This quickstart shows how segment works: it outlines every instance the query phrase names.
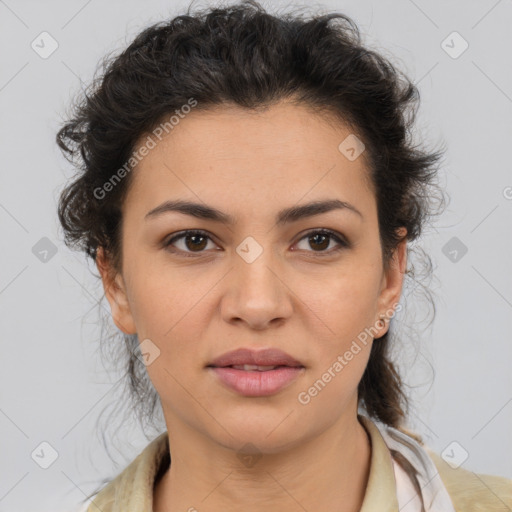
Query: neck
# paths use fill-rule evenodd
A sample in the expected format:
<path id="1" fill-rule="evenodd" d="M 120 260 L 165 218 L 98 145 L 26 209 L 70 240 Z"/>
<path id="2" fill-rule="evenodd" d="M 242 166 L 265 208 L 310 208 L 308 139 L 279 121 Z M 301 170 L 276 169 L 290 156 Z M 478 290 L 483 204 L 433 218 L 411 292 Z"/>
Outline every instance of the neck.
<path id="1" fill-rule="evenodd" d="M 371 452 L 369 437 L 355 416 L 349 421 L 338 422 L 320 435 L 308 440 L 301 440 L 300 444 L 280 453 L 265 454 L 249 467 L 243 467 L 236 452 L 212 443 L 201 436 L 189 443 L 182 443 L 183 437 L 173 428 L 173 438 L 169 430 L 169 440 L 172 462 L 169 468 L 155 486 L 153 512 L 171 512 L 206 508 L 211 512 L 217 512 L 234 509 L 233 504 L 243 506 L 245 512 L 260 512 L 263 504 L 268 512 L 278 511 L 327 510 L 349 512 L 359 512 L 363 501 L 369 475 Z"/>

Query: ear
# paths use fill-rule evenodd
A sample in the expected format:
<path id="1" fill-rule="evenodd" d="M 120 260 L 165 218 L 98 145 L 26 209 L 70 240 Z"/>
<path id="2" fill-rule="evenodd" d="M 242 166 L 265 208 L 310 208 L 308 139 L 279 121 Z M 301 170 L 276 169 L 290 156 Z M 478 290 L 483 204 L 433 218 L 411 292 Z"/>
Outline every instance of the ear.
<path id="1" fill-rule="evenodd" d="M 136 334 L 136 328 L 129 305 L 124 281 L 122 275 L 113 269 L 110 261 L 107 257 L 103 247 L 98 247 L 96 255 L 96 264 L 101 276 L 105 295 L 110 305 L 113 320 L 117 327 L 126 334 Z"/>
<path id="2" fill-rule="evenodd" d="M 407 232 L 404 226 L 397 231 L 402 240 L 394 251 L 388 266 L 383 276 L 378 302 L 378 306 L 379 318 L 376 319 L 376 325 L 381 328 L 375 338 L 379 338 L 386 334 L 389 327 L 389 320 L 395 310 L 400 299 L 407 262 L 407 240 L 405 236 Z M 380 317 L 386 317 L 379 321 Z"/>

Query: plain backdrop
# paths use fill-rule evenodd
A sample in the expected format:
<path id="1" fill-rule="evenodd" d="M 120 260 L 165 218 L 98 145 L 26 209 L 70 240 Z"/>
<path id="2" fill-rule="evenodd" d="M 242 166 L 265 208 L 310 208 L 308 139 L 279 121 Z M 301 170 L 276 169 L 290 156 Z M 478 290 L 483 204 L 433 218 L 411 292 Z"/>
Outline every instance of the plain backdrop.
<path id="1" fill-rule="evenodd" d="M 56 215 L 57 195 L 73 172 L 55 145 L 55 134 L 73 97 L 90 81 L 98 62 L 106 53 L 124 47 L 144 26 L 184 12 L 189 2 L 117 0 L 100 2 L 96 0 L 0 0 L 0 137 L 1 159 L 0 220 L 2 228 L 0 288 L 1 326 L 0 419 L 0 512 L 69 511 L 104 478 L 119 473 L 149 442 L 135 422 L 125 421 L 111 458 L 106 454 L 94 425 L 103 407 L 117 399 L 112 387 L 119 378 L 104 368 L 98 350 L 97 301 L 103 293 L 86 258 L 65 248 Z M 444 214 L 426 234 L 421 244 L 432 257 L 435 275 L 436 318 L 430 327 L 419 324 L 419 351 L 404 355 L 403 369 L 414 402 L 409 424 L 439 453 L 449 450 L 471 471 L 512 477 L 512 343 L 510 332 L 512 313 L 512 176 L 510 158 L 512 127 L 512 72 L 510 56 L 512 48 L 512 5 L 511 1 L 335 0 L 316 4 L 324 11 L 338 11 L 351 16 L 361 29 L 365 43 L 387 56 L 420 87 L 421 101 L 417 127 L 419 140 L 434 144 L 444 139 L 449 146 L 440 173 L 441 182 L 452 199 Z M 270 10 L 301 3 L 261 2 Z M 420 303 L 418 321 L 428 313 Z"/>

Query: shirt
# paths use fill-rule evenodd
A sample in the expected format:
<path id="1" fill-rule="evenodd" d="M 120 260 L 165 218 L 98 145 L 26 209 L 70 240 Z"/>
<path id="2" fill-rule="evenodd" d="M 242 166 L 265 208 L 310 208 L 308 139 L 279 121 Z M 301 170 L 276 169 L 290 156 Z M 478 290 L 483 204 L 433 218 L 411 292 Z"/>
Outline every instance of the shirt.
<path id="1" fill-rule="evenodd" d="M 136 458 L 92 499 L 85 504 L 86 508 L 80 510 L 88 512 L 153 512 L 153 491 L 155 484 L 168 468 L 170 460 L 168 437 L 167 430 L 150 442 Z M 360 512 L 412 512 L 421 509 L 421 501 L 407 474 L 392 457 L 386 439 L 386 434 L 382 432 L 374 421 L 362 415 L 357 415 L 368 434 L 371 446 L 371 452 L 369 476 L 362 505 Z M 455 469 L 429 448 L 424 446 L 425 452 L 434 464 L 453 504 L 449 509 L 458 512 L 512 512 L 512 479 L 494 475 L 478 474 L 460 467 Z M 436 512 L 443 512 L 447 509 L 431 509 Z"/>

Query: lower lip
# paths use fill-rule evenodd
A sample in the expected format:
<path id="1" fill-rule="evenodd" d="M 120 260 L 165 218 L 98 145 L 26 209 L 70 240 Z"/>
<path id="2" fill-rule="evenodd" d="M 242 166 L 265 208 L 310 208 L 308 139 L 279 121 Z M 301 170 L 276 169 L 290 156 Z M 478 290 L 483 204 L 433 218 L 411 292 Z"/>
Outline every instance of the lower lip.
<path id="1" fill-rule="evenodd" d="M 276 393 L 284 388 L 300 375 L 305 368 L 301 367 L 282 367 L 266 371 L 252 371 L 241 370 L 229 367 L 210 367 L 225 385 L 231 389 L 245 396 L 268 396 Z"/>

